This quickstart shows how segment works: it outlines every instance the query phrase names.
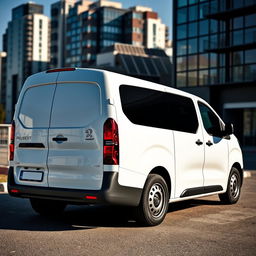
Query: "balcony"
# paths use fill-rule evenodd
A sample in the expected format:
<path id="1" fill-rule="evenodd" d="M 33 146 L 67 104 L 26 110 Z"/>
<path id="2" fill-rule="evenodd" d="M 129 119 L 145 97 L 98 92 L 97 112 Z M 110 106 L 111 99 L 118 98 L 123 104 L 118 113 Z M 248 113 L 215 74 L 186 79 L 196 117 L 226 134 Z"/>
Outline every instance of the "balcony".
<path id="1" fill-rule="evenodd" d="M 205 18 L 219 20 L 228 20 L 232 18 L 241 16 L 251 14 L 256 12 L 256 0 L 252 0 L 248 1 L 247 5 L 235 8 L 223 9 L 222 10 L 215 6 L 206 5 L 203 9 L 203 14 Z"/>

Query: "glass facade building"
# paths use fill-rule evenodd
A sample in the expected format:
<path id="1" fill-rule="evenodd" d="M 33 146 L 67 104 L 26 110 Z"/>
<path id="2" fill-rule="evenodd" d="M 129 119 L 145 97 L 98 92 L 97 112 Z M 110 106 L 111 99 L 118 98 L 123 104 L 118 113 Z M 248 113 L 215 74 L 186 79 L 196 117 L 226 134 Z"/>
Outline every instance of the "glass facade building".
<path id="1" fill-rule="evenodd" d="M 244 147 L 252 147 L 256 148 L 256 0 L 173 0 L 173 49 L 174 83 L 177 88 L 193 93 L 204 98 L 209 102 L 220 112 L 224 119 L 235 122 L 236 131 L 241 143 Z"/>

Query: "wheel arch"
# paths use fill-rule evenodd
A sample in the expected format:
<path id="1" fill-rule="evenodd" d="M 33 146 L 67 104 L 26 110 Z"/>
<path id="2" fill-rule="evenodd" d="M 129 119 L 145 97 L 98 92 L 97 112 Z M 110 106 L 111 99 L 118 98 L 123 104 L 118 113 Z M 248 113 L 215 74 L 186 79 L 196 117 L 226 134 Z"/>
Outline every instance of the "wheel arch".
<path id="1" fill-rule="evenodd" d="M 243 170 L 241 166 L 238 162 L 235 162 L 232 166 L 232 168 L 231 169 L 233 168 L 234 167 L 239 171 L 241 179 L 241 185 L 242 187 L 244 177 L 243 172 Z M 230 173 L 231 171 L 230 169 Z"/>
<path id="2" fill-rule="evenodd" d="M 171 179 L 170 175 L 166 168 L 165 168 L 161 166 L 156 166 L 158 167 L 153 168 L 148 175 L 151 174 L 157 174 L 164 178 L 164 180 L 166 181 L 168 188 L 169 192 L 169 196 L 170 198 L 172 186 Z"/>

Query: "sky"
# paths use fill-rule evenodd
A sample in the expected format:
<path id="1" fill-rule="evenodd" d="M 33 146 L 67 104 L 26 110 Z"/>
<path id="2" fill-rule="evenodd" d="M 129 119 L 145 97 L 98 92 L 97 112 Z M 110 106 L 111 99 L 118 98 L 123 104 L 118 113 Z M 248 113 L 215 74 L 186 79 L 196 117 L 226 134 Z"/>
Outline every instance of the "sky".
<path id="1" fill-rule="evenodd" d="M 151 7 L 154 11 L 158 12 L 160 18 L 162 19 L 163 23 L 169 26 L 170 40 L 172 37 L 172 29 L 171 25 L 172 19 L 172 1 L 174 0 L 116 0 L 114 1 L 121 2 L 122 2 L 124 8 L 126 8 L 137 5 L 141 5 Z M 7 27 L 7 23 L 11 20 L 11 9 L 21 4 L 28 2 L 30 0 L 0 0 L 0 52 L 2 49 L 2 36 L 5 31 Z M 50 5 L 53 3 L 59 1 L 57 0 L 34 0 L 33 2 L 44 5 L 44 14 L 50 17 Z"/>

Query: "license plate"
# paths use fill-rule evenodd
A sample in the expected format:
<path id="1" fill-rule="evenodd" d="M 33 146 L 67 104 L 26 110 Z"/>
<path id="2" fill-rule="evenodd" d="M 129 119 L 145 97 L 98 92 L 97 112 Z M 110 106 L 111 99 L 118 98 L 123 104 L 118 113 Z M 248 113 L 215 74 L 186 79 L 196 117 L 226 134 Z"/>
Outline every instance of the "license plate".
<path id="1" fill-rule="evenodd" d="M 21 171 L 20 176 L 20 180 L 27 181 L 34 181 L 41 182 L 43 179 L 43 172 L 35 171 Z"/>

